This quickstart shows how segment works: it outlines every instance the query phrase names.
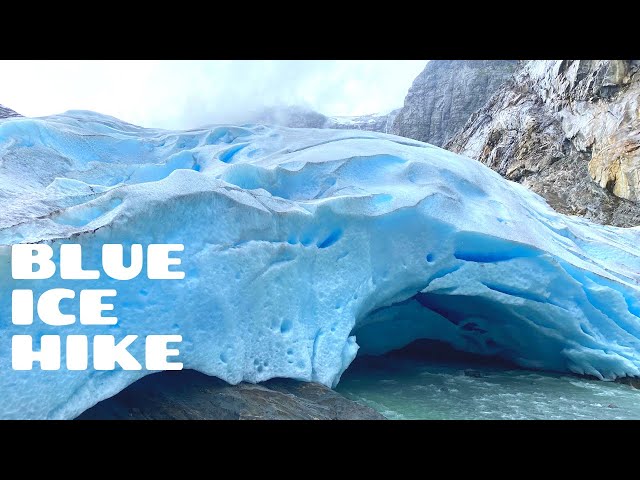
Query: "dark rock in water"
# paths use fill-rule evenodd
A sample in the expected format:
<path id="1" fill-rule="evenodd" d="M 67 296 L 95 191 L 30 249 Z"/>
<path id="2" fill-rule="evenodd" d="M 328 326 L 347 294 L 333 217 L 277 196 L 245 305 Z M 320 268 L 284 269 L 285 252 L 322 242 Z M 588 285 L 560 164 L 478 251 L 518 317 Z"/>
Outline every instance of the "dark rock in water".
<path id="1" fill-rule="evenodd" d="M 638 377 L 621 377 L 616 379 L 616 382 L 628 385 L 633 387 L 637 389 L 640 389 L 640 378 Z"/>
<path id="2" fill-rule="evenodd" d="M 618 408 L 618 406 L 614 404 L 611 404 L 607 405 L 607 408 Z"/>
<path id="3" fill-rule="evenodd" d="M 438 146 L 444 145 L 490 97 L 511 75 L 517 65 L 517 61 L 505 60 L 432 60 L 414 81 L 405 99 L 404 106 L 394 119 L 391 133 L 426 142 Z"/>
<path id="4" fill-rule="evenodd" d="M 481 372 L 474 370 L 468 369 L 464 371 L 464 375 L 469 377 L 478 378 L 483 378 L 484 376 Z"/>
<path id="5" fill-rule="evenodd" d="M 22 115 L 2 105 L 0 105 L 0 119 L 4 118 L 15 117 L 21 117 Z"/>
<path id="6" fill-rule="evenodd" d="M 143 378 L 111 398 L 99 403 L 79 416 L 79 420 L 96 419 L 168 420 L 173 419 L 245 420 L 258 419 L 272 420 L 281 419 L 319 420 L 366 419 L 384 419 L 384 417 L 372 409 L 354 402 L 323 385 L 286 379 L 275 379 L 259 384 L 242 383 L 234 386 L 219 379 L 190 370 L 157 373 Z"/>

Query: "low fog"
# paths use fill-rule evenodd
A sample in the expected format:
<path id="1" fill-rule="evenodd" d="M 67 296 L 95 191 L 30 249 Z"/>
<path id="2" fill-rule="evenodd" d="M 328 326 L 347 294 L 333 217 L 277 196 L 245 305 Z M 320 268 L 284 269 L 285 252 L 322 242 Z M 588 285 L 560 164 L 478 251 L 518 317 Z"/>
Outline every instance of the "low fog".
<path id="1" fill-rule="evenodd" d="M 332 116 L 385 113 L 402 106 L 404 98 L 413 80 L 426 65 L 427 60 L 409 61 L 260 61 L 0 61 L 0 103 L 27 116 L 43 116 L 74 109 L 93 110 L 142 126 L 151 127 L 186 129 L 212 123 L 235 123 L 249 120 L 264 107 L 298 105 Z"/>

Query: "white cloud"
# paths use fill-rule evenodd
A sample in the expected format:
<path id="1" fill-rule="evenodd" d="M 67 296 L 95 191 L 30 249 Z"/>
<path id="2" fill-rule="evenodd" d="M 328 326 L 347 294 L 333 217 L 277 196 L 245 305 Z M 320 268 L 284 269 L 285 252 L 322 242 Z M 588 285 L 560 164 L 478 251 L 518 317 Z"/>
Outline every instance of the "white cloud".
<path id="1" fill-rule="evenodd" d="M 0 103 L 27 116 L 42 116 L 74 109 L 92 110 L 111 115 L 138 125 L 169 128 L 190 128 L 209 123 L 242 121 L 249 112 L 267 105 L 305 105 L 328 115 L 354 115 L 388 111 L 402 105 L 404 97 L 413 80 L 425 66 L 426 61 L 300 61 L 0 61 Z"/>

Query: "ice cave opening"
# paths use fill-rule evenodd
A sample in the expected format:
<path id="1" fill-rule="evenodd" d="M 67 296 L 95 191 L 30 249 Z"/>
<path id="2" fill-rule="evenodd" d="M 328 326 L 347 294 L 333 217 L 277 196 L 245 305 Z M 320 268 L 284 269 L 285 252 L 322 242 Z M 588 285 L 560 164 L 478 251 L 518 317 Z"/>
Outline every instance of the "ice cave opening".
<path id="1" fill-rule="evenodd" d="M 406 300 L 374 310 L 358 321 L 352 332 L 360 348 L 354 365 L 369 363 L 384 367 L 384 359 L 389 355 L 394 357 L 403 356 L 442 363 L 463 361 L 468 364 L 488 364 L 505 367 L 552 371 L 573 371 L 580 374 L 594 374 L 571 368 L 571 362 L 564 356 L 565 350 L 559 338 L 550 329 L 540 328 L 535 305 L 528 301 L 523 301 L 516 304 L 504 303 L 480 296 L 453 295 L 420 292 Z"/>

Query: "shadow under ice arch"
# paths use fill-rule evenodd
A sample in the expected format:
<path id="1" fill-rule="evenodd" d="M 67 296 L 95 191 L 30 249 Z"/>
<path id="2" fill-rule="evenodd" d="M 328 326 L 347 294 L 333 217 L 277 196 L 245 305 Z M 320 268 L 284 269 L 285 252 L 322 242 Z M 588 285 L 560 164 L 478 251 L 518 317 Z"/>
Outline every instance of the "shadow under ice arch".
<path id="1" fill-rule="evenodd" d="M 616 282 L 576 267 L 543 251 L 493 238 L 471 240 L 477 234 L 463 233 L 461 243 L 488 244 L 493 242 L 493 246 L 482 251 L 455 251 L 450 265 L 436 272 L 423 289 L 406 299 L 371 311 L 357 321 L 353 332 L 363 353 L 377 355 L 403 347 L 419 339 L 440 340 L 461 351 L 502 358 L 523 367 L 591 375 L 603 379 L 640 375 L 637 352 L 640 347 L 640 307 L 633 288 L 626 289 Z M 619 340 L 612 346 L 608 340 L 614 337 Z M 627 278 L 632 284 L 637 280 Z"/>

